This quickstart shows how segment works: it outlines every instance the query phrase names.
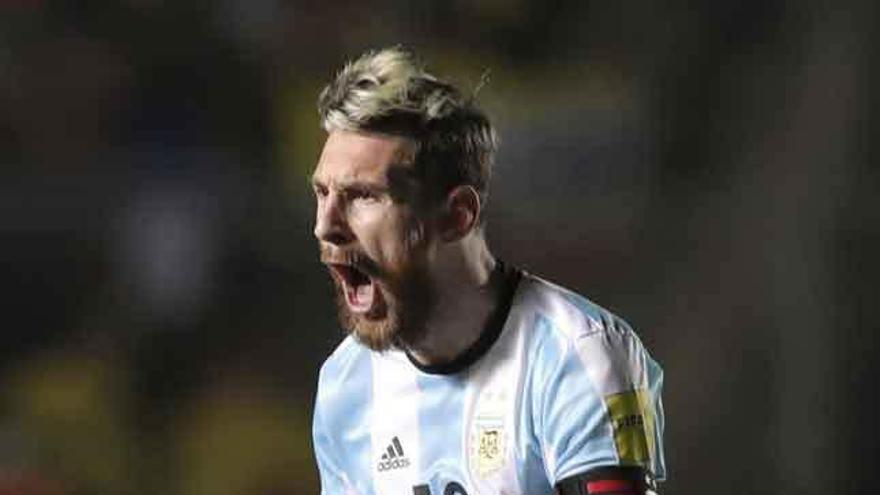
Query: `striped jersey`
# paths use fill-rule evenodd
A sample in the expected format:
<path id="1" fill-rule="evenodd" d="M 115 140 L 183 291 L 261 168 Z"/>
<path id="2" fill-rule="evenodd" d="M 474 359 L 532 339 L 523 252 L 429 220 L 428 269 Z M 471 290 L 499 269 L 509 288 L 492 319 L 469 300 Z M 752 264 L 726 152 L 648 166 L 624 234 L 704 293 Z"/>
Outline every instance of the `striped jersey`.
<path id="1" fill-rule="evenodd" d="M 323 494 L 400 495 L 552 494 L 556 482 L 601 466 L 640 465 L 660 481 L 665 478 L 662 436 L 664 418 L 661 401 L 662 371 L 626 322 L 583 297 L 528 273 L 507 269 L 510 288 L 477 343 L 451 366 L 428 367 L 420 365 L 404 351 L 372 352 L 349 335 L 321 367 L 313 425 L 313 439 Z"/>

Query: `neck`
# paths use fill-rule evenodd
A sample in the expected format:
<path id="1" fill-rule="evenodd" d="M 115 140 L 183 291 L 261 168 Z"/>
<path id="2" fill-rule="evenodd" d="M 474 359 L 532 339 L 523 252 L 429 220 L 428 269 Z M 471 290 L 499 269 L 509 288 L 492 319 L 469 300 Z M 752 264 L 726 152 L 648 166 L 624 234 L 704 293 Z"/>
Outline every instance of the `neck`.
<path id="1" fill-rule="evenodd" d="M 424 338 L 408 347 L 408 352 L 419 364 L 430 366 L 450 362 L 469 348 L 477 341 L 497 303 L 503 281 L 490 276 L 497 265 L 481 235 L 475 234 L 461 241 L 460 245 L 450 247 L 448 252 L 440 254 L 444 258 L 438 262 L 438 269 L 434 276 L 437 287 L 437 303 L 428 322 Z"/>

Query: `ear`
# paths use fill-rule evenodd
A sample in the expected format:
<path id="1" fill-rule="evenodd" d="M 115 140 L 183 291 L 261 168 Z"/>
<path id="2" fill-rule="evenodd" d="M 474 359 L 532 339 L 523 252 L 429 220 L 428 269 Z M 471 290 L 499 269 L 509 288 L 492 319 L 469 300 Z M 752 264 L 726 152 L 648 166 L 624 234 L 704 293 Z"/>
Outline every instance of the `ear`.
<path id="1" fill-rule="evenodd" d="M 481 206 L 479 194 L 472 186 L 462 185 L 454 188 L 447 196 L 445 207 L 441 219 L 441 238 L 447 242 L 455 241 L 464 237 L 477 227 L 481 211 Z"/>

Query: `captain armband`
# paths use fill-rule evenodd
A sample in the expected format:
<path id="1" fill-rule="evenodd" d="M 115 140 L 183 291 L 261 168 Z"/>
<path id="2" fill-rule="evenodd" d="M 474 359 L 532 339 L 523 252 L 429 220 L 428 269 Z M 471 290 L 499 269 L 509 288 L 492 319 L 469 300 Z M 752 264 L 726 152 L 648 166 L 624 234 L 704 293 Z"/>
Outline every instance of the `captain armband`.
<path id="1" fill-rule="evenodd" d="M 555 495 L 656 495 L 656 485 L 652 476 L 639 466 L 609 466 L 594 469 L 586 473 L 570 477 L 560 481 L 556 484 Z"/>

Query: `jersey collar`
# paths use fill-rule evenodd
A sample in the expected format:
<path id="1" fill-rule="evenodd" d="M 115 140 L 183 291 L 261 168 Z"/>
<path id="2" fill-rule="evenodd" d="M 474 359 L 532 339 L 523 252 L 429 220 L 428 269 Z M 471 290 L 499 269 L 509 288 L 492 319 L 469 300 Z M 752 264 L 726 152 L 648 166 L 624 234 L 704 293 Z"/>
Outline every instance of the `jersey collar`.
<path id="1" fill-rule="evenodd" d="M 406 349 L 404 352 L 411 363 L 421 371 L 429 374 L 448 375 L 457 373 L 469 367 L 485 355 L 497 340 L 501 333 L 510 311 L 513 298 L 522 275 L 521 271 L 514 267 L 508 266 L 501 260 L 497 260 L 496 265 L 490 276 L 490 280 L 502 278 L 501 288 L 496 305 L 477 341 L 472 345 L 450 361 L 429 365 L 420 364 Z"/>

